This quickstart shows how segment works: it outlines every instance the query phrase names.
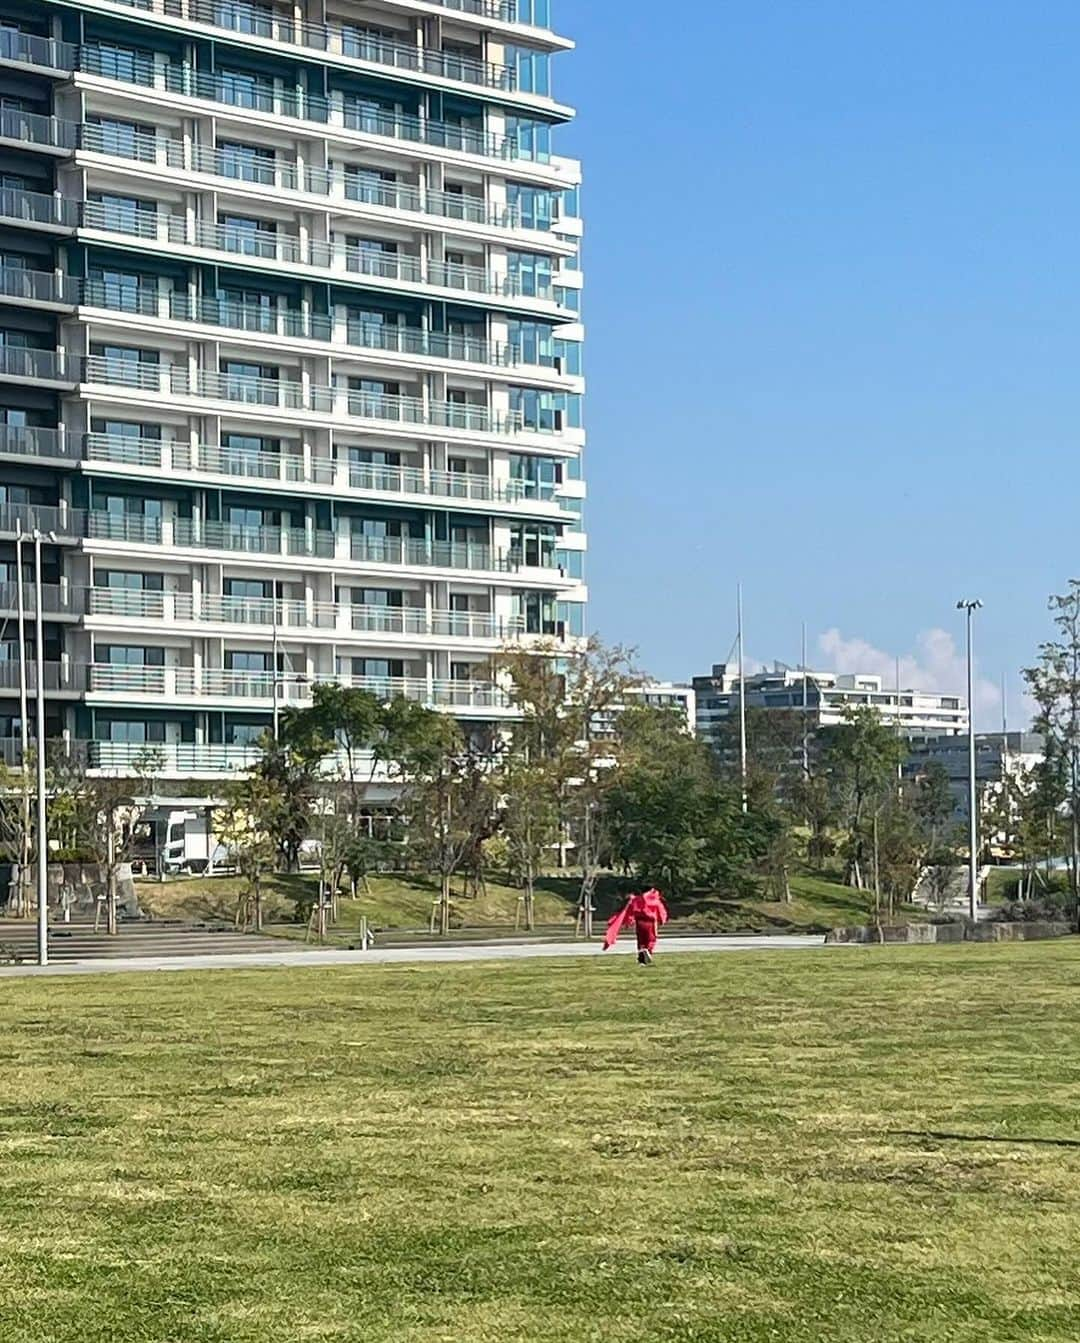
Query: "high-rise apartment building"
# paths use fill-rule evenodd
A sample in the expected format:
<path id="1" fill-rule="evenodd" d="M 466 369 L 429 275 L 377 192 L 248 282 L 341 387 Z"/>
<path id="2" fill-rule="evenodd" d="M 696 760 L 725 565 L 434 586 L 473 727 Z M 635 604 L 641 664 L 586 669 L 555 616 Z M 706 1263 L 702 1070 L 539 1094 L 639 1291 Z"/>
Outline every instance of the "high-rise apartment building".
<path id="1" fill-rule="evenodd" d="M 573 45 L 553 31 L 548 0 L 0 0 L 0 721 L 0 736 L 19 749 L 14 533 L 43 531 L 47 734 L 86 743 L 92 766 L 122 772 L 148 746 L 174 777 L 210 777 L 245 766 L 278 706 L 305 704 L 316 681 L 339 679 L 386 697 L 403 694 L 471 721 L 492 722 L 511 713 L 488 659 L 509 638 L 574 638 L 584 631 L 579 164 L 555 153 L 559 129 L 573 114 L 554 94 L 552 58 Z"/>

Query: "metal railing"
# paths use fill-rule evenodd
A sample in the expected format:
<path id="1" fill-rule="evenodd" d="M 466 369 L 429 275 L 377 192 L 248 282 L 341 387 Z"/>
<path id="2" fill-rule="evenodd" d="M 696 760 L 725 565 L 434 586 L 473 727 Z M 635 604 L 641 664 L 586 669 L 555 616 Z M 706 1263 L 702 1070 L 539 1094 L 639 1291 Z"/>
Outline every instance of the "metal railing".
<path id="1" fill-rule="evenodd" d="M 45 612 L 55 615 L 59 614 L 82 615 L 84 608 L 83 591 L 66 584 L 47 584 L 42 584 L 42 605 Z M 18 584 L 13 581 L 0 582 L 0 609 L 8 614 L 18 612 Z M 36 584 L 24 580 L 23 587 L 24 610 L 30 615 L 36 608 Z"/>
<path id="2" fill-rule="evenodd" d="M 71 540 L 84 535 L 85 515 L 82 510 L 68 508 L 63 506 L 15 503 L 0 503 L 0 534 L 13 535 L 20 531 L 24 534 L 32 533 L 36 529 L 48 536 L 53 533 L 58 539 Z"/>
<path id="3" fill-rule="evenodd" d="M 41 148 L 45 147 L 66 150 L 75 150 L 78 138 L 77 124 L 63 119 L 15 108 L 0 107 L 0 137 L 16 140 L 22 145 Z"/>
<path id="4" fill-rule="evenodd" d="M 2 344 L 0 348 L 0 376 L 29 380 L 44 380 L 68 383 L 73 385 L 78 381 L 81 361 L 77 356 L 70 356 L 61 351 L 40 349 Z"/>
<path id="5" fill-rule="evenodd" d="M 176 518 L 172 524 L 175 544 L 194 548 L 246 553 L 285 555 L 301 557 L 332 558 L 335 553 L 335 538 L 333 532 L 297 528 L 236 524 L 222 521 Z"/>
<path id="6" fill-rule="evenodd" d="M 168 774 L 225 773 L 246 771 L 256 764 L 261 754 L 258 746 L 176 742 L 144 743 L 101 741 L 86 742 L 88 767 L 95 770 L 118 771 L 131 770 L 150 757 L 155 761 L 155 769 Z"/>
<path id="7" fill-rule="evenodd" d="M 79 207 L 76 201 L 54 194 L 39 193 L 11 187 L 0 187 L 0 217 L 23 224 L 39 224 L 74 229 L 79 223 Z"/>
<path id="8" fill-rule="evenodd" d="M 0 455 L 30 456 L 64 460 L 78 460 L 78 440 L 55 428 L 40 426 L 14 426 L 0 423 Z"/>
<path id="9" fill-rule="evenodd" d="M 366 691 L 386 700 L 405 698 L 437 707 L 478 708 L 506 708 L 511 704 L 506 692 L 490 682 L 414 677 L 378 677 L 344 674 L 309 677 L 265 671 L 239 671 L 227 669 L 94 663 L 88 669 L 89 693 L 271 701 L 275 698 L 290 705 L 310 702 L 313 684 L 339 684 Z M 0 687 L 4 684 L 2 673 L 6 664 L 0 664 Z"/>
<path id="10" fill-rule="evenodd" d="M 120 514 L 91 508 L 86 515 L 86 537 L 96 539 L 158 545 L 162 542 L 162 518 L 137 514 Z"/>
<path id="11" fill-rule="evenodd" d="M 54 272 L 33 271 L 21 267 L 0 265 L 0 296 L 31 302 L 54 303 L 74 306 L 78 301 L 80 290 L 80 282 L 72 277 Z"/>
<path id="12" fill-rule="evenodd" d="M 144 87 L 158 88 L 180 95 L 323 125 L 337 125 L 366 134 L 501 160 L 515 160 L 521 155 L 514 136 L 497 136 L 479 127 L 432 118 L 424 118 L 367 103 L 351 102 L 343 96 L 329 97 L 276 85 L 255 76 L 242 77 L 197 71 L 188 66 L 159 60 L 154 62 L 137 55 L 118 59 L 115 52 L 89 44 L 76 50 L 79 71 Z"/>
<path id="13" fill-rule="evenodd" d="M 78 58 L 79 48 L 73 44 L 47 37 L 23 32 L 9 28 L 0 29 L 0 61 L 30 64 L 49 69 L 68 72 L 74 70 Z"/>
<path id="14" fill-rule="evenodd" d="M 85 681 L 83 669 L 66 662 L 45 662 L 44 667 L 44 678 L 42 683 L 45 690 L 55 692 L 76 692 L 83 688 Z M 0 691 L 17 691 L 20 687 L 20 673 L 18 659 L 0 661 Z M 39 681 L 37 661 L 28 659 L 26 665 L 26 678 L 29 691 L 36 690 Z"/>
<path id="15" fill-rule="evenodd" d="M 388 537 L 372 537 L 354 534 L 351 538 L 351 555 L 353 560 L 368 563 L 421 566 L 485 571 L 506 572 L 512 567 L 508 553 L 495 550 L 486 543 L 428 541 L 420 538 Z"/>

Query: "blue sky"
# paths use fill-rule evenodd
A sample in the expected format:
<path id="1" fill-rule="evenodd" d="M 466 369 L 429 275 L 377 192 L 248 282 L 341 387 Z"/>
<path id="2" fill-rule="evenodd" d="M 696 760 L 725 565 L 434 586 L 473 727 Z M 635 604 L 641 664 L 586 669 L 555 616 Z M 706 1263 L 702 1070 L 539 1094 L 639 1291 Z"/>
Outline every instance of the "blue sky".
<path id="1" fill-rule="evenodd" d="M 637 645 L 643 667 L 682 680 L 723 658 L 733 640 L 735 579 L 744 583 L 750 655 L 798 661 L 800 621 L 807 620 L 816 665 L 871 668 L 903 654 L 905 678 L 962 691 L 960 595 L 980 595 L 987 607 L 979 616 L 980 727 L 998 726 L 997 683 L 1006 674 L 1014 720 L 1019 719 L 1020 670 L 1049 631 L 1046 597 L 1079 571 L 1078 530 L 1069 517 L 1080 428 L 1080 60 L 1080 5 L 944 0 L 909 3 L 755 0 L 659 7 L 641 0 L 561 0 L 555 19 L 580 45 L 556 64 L 556 91 L 582 114 L 558 144 L 585 160 L 591 624 L 608 640 Z"/>

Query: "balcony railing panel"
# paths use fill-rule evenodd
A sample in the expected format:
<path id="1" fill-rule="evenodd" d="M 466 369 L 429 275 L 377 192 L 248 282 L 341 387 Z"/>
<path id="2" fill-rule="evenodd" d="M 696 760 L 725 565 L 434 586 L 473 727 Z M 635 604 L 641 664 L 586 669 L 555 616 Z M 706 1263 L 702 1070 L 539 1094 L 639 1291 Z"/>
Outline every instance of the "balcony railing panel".
<path id="1" fill-rule="evenodd" d="M 78 456 L 78 441 L 55 428 L 32 426 L 16 426 L 0 424 L 0 454 L 41 457 L 60 460 L 76 460 Z"/>
<path id="2" fill-rule="evenodd" d="M 80 290 L 79 282 L 71 277 L 51 272 L 42 272 L 25 269 L 17 266 L 0 266 L 0 295 L 29 302 L 58 303 L 73 306 L 78 300 Z"/>

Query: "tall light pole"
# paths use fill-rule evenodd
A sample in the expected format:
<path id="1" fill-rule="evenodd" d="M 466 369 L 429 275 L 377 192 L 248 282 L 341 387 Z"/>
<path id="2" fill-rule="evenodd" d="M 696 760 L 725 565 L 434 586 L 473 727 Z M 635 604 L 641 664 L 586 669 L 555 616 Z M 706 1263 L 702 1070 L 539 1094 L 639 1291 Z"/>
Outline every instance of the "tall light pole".
<path id="1" fill-rule="evenodd" d="M 35 565 L 36 613 L 36 658 L 37 680 L 36 690 L 37 728 L 37 804 L 38 864 L 37 894 L 38 902 L 38 963 L 43 966 L 48 965 L 48 888 L 47 884 L 48 844 L 46 811 L 45 740 L 45 672 L 43 630 L 43 607 L 41 551 L 42 533 L 36 527 L 33 532 Z"/>
<path id="2" fill-rule="evenodd" d="M 742 813 L 746 814 L 748 810 L 748 766 L 745 675 L 743 610 L 742 587 L 741 582 L 737 588 L 738 663 L 739 689 L 740 768 Z"/>
<path id="3" fill-rule="evenodd" d="M 957 602 L 957 609 L 966 611 L 968 704 L 969 720 L 969 910 L 970 918 L 975 921 L 978 915 L 978 832 L 974 706 L 973 620 L 975 612 L 984 606 L 980 599 L 962 599 Z"/>
<path id="4" fill-rule="evenodd" d="M 19 862 L 20 913 L 24 918 L 29 916 L 30 900 L 31 826 L 28 742 L 29 738 L 27 662 L 26 653 L 26 629 L 23 566 L 23 547 L 25 536 L 22 530 L 21 520 L 17 520 L 15 545 L 19 659 L 20 768 L 22 796 L 22 840 Z"/>

